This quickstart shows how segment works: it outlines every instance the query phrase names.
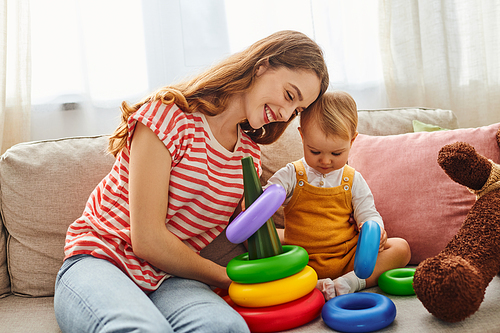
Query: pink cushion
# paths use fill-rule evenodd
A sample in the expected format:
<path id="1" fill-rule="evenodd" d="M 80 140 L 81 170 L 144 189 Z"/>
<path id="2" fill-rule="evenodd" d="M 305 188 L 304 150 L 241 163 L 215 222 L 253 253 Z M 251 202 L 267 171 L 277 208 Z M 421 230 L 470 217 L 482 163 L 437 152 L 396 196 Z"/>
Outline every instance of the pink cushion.
<path id="1" fill-rule="evenodd" d="M 361 173 L 369 185 L 374 195 L 376 207 L 383 218 L 388 237 L 401 237 L 407 240 L 411 248 L 412 256 L 410 264 L 416 264 L 439 253 L 457 232 L 476 198 L 465 187 L 454 182 L 447 176 L 437 163 L 438 152 L 444 145 L 460 141 L 466 142 L 474 146 L 477 152 L 500 164 L 500 152 L 495 136 L 500 123 L 483 127 L 434 132 L 425 132 L 386 136 L 370 136 L 359 134 L 352 147 L 348 163 Z"/>

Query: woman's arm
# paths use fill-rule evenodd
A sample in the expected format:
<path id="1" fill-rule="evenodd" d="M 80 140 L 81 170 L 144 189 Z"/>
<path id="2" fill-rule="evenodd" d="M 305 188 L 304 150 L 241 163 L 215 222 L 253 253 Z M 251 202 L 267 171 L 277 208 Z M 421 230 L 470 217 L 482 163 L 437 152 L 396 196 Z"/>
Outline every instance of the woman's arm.
<path id="1" fill-rule="evenodd" d="M 154 133 L 143 124 L 137 123 L 131 146 L 129 168 L 129 195 L 131 239 L 134 253 L 151 264 L 172 275 L 193 279 L 221 288 L 227 289 L 231 281 L 227 275 L 225 268 L 209 260 L 202 258 L 188 247 L 166 228 L 165 221 L 168 205 L 168 194 L 171 164 L 171 157 L 169 151 Z"/>

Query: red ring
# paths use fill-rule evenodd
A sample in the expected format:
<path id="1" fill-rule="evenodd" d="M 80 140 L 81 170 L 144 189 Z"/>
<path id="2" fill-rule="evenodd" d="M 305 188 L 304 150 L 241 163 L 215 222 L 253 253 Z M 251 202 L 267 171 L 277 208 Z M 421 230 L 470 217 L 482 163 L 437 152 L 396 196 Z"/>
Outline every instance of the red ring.
<path id="1" fill-rule="evenodd" d="M 305 324 L 318 317 L 325 302 L 323 294 L 318 289 L 314 288 L 309 294 L 293 301 L 278 305 L 266 307 L 252 308 L 238 306 L 227 296 L 223 297 L 225 301 L 237 311 L 245 320 L 251 332 L 274 332 L 288 330 Z"/>

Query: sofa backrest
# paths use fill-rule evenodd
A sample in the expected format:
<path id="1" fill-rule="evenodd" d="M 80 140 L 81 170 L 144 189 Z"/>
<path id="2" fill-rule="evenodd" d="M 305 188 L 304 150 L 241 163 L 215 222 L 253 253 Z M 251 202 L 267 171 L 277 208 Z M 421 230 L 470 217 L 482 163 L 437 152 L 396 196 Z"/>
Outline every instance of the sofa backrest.
<path id="1" fill-rule="evenodd" d="M 0 232 L 0 295 L 9 292 L 19 295 L 30 296 L 53 296 L 55 279 L 63 259 L 64 236 L 69 224 L 81 215 L 91 191 L 111 169 L 114 158 L 106 153 L 107 136 L 81 137 L 23 143 L 13 146 L 0 157 L 0 209 L 3 226 Z"/>

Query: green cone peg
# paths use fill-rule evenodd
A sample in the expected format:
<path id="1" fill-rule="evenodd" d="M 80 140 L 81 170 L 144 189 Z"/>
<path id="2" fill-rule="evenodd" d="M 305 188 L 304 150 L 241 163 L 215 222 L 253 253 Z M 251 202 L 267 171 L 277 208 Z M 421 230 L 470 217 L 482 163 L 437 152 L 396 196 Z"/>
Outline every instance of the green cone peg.
<path id="1" fill-rule="evenodd" d="M 267 220 L 265 224 L 252 235 L 248 239 L 248 252 L 250 260 L 264 258 L 274 256 L 283 253 L 282 246 L 272 217 Z M 253 161 L 252 157 L 248 156 L 241 159 L 243 174 L 245 207 L 248 208 L 263 192 Z"/>

